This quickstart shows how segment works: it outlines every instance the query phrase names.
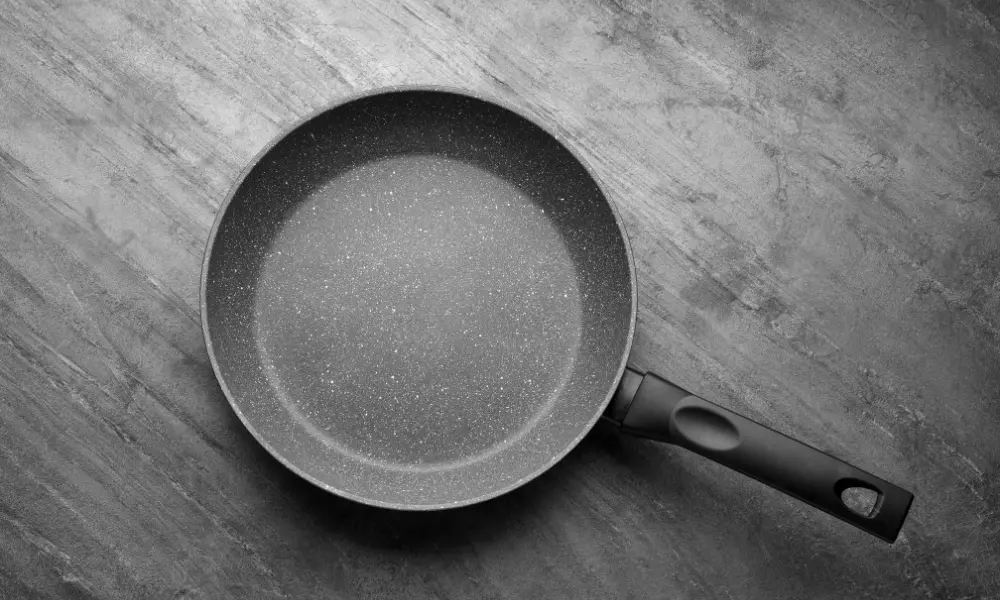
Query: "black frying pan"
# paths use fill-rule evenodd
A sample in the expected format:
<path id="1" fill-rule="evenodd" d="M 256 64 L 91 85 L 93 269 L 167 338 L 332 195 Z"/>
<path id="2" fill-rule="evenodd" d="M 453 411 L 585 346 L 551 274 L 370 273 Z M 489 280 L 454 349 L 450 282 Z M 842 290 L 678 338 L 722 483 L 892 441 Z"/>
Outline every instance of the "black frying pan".
<path id="1" fill-rule="evenodd" d="M 202 276 L 201 305 L 206 342 L 215 372 L 231 405 L 255 438 L 284 465 L 321 488 L 366 504 L 399 509 L 442 509 L 480 502 L 525 484 L 565 456 L 603 415 L 632 434 L 680 445 L 777 488 L 887 541 L 895 540 L 914 497 L 907 491 L 693 395 L 652 374 L 641 374 L 626 368 L 636 320 L 636 276 L 630 246 L 618 213 L 582 160 L 550 132 L 509 107 L 465 93 L 436 88 L 394 88 L 351 98 L 300 122 L 262 151 L 242 174 L 219 213 L 209 239 Z M 873 511 L 865 517 L 842 501 L 844 489 L 861 487 L 879 494 Z"/>

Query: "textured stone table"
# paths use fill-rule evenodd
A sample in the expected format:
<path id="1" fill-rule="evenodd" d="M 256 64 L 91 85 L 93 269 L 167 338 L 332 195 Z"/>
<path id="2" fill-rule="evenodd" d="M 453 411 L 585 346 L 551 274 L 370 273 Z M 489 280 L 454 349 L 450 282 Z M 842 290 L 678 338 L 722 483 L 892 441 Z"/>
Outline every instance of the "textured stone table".
<path id="1" fill-rule="evenodd" d="M 0 0 L 0 594 L 1 598 L 454 598 L 981 599 L 1000 597 L 1000 441 L 1000 7 L 990 0 L 908 1 L 564 0 L 546 3 L 439 0 L 357 3 L 309 0 L 132 2 Z M 600 427 L 555 470 L 513 494 L 477 507 L 433 514 L 392 513 L 353 505 L 300 482 L 258 447 L 230 410 L 212 374 L 199 325 L 198 286 L 203 248 L 217 208 L 241 168 L 272 136 L 299 117 L 352 92 L 385 85 L 417 83 L 462 86 L 518 104 L 571 140 L 606 182 L 632 237 L 641 283 L 635 366 L 655 369 L 692 390 L 911 489 L 918 497 L 901 537 L 891 546 L 685 451 L 625 438 Z"/>

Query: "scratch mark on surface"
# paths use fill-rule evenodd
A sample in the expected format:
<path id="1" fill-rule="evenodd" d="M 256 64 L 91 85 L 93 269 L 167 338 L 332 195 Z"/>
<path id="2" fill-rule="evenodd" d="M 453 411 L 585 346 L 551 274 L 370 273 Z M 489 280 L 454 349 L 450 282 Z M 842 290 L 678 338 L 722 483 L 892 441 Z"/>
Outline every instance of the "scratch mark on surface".
<path id="1" fill-rule="evenodd" d="M 201 325 L 199 318 L 192 314 L 189 306 L 178 298 L 171 290 L 166 287 L 159 281 L 150 275 L 145 276 L 147 281 L 153 288 L 159 292 L 166 302 L 200 329 Z"/>
<path id="2" fill-rule="evenodd" d="M 124 400 L 126 403 L 125 407 L 126 410 L 133 400 L 129 387 L 121 376 L 120 365 L 114 365 L 109 363 L 105 357 L 104 361 L 116 383 L 120 386 L 121 394 L 117 395 L 112 393 L 91 377 L 87 376 L 88 380 L 92 381 L 108 394 L 109 397 L 118 401 Z M 67 288 L 71 296 L 77 304 L 84 318 L 90 323 L 103 339 L 105 343 L 111 349 L 121 362 L 128 366 L 127 362 L 115 346 L 111 342 L 103 330 L 90 314 L 85 305 L 77 295 L 71 284 L 67 283 Z M 128 369 L 122 369 L 122 373 Z"/>
<path id="3" fill-rule="evenodd" d="M 925 415 L 919 410 L 901 406 L 901 412 L 906 414 L 920 432 L 931 440 L 936 447 L 940 449 L 943 456 L 948 456 L 956 461 L 955 466 L 942 465 L 943 468 L 949 471 L 962 483 L 964 487 L 980 501 L 986 501 L 978 489 L 983 479 L 983 473 L 974 462 L 962 453 L 954 446 L 950 444 L 938 433 L 927 426 Z"/>
<path id="4" fill-rule="evenodd" d="M 68 565 L 72 564 L 70 557 L 49 540 L 43 536 L 34 532 L 31 528 L 15 517 L 5 511 L 0 511 L 0 518 L 7 522 L 15 529 L 16 529 L 23 539 L 43 553 L 60 561 Z"/>
<path id="5" fill-rule="evenodd" d="M 870 421 L 877 427 L 889 436 L 890 438 L 895 439 L 895 435 L 888 429 L 882 425 L 876 420 L 874 418 L 870 418 Z"/>

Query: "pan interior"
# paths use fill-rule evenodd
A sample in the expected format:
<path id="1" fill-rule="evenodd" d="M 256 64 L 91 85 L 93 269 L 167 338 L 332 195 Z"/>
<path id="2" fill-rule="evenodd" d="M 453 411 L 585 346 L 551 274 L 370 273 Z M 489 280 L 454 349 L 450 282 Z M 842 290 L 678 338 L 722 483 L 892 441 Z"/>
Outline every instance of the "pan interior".
<path id="1" fill-rule="evenodd" d="M 279 458 L 310 479 L 348 497 L 380 505 L 424 508 L 465 503 L 500 492 L 541 471 L 579 439 L 602 409 L 627 351 L 633 317 L 631 267 L 613 211 L 581 164 L 550 135 L 517 114 L 481 100 L 444 92 L 410 91 L 357 99 L 312 119 L 275 145 L 247 175 L 229 204 L 215 235 L 206 282 L 207 322 L 219 373 L 232 402 L 255 435 Z"/>
<path id="2" fill-rule="evenodd" d="M 479 167 L 457 159 L 423 154 L 400 154 L 374 160 L 351 169 L 311 192 L 286 220 L 263 261 L 253 313 L 258 353 L 270 384 L 288 411 L 315 437 L 359 459 L 398 469 L 439 469 L 475 461 L 516 441 L 558 396 L 572 370 L 580 340 L 582 310 L 574 266 L 559 233 L 538 205 L 512 184 Z"/>

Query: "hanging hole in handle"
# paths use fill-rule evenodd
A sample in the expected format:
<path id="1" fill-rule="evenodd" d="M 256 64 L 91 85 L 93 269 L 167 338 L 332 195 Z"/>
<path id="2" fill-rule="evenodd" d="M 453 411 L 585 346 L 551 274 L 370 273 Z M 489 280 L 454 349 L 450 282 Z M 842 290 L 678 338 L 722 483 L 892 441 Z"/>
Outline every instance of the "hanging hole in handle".
<path id="1" fill-rule="evenodd" d="M 842 480 L 837 487 L 837 492 L 843 504 L 851 511 L 863 517 L 871 518 L 877 513 L 882 501 L 882 495 L 876 488 L 857 480 Z"/>

